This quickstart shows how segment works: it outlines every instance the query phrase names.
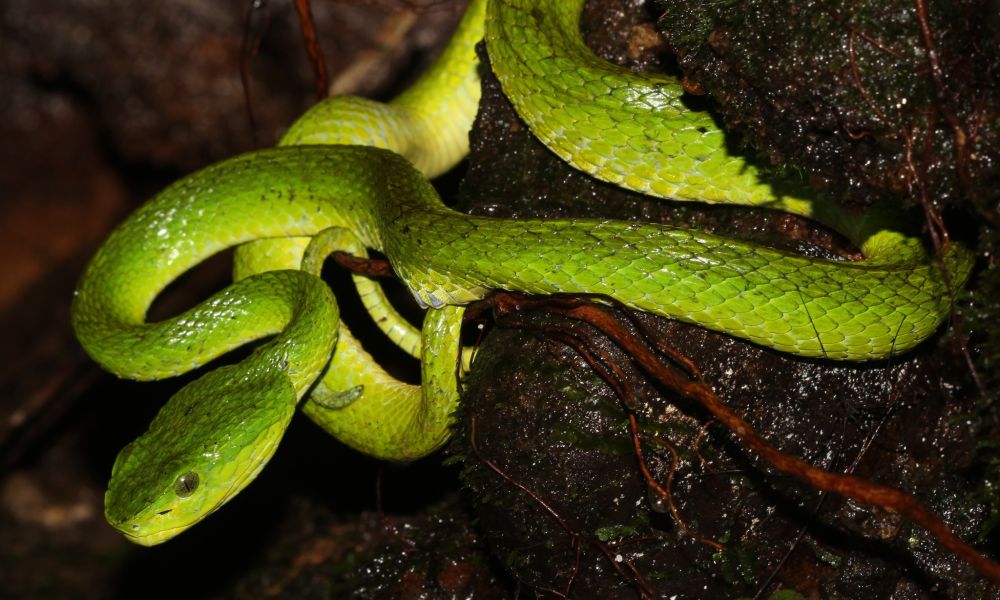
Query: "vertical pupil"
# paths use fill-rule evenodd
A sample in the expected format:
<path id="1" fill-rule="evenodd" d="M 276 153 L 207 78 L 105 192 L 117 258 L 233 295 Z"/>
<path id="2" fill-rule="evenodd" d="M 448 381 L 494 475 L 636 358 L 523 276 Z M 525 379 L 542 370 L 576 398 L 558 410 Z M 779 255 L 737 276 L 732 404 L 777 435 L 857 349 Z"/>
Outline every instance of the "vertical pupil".
<path id="1" fill-rule="evenodd" d="M 181 497 L 187 497 L 194 493 L 198 486 L 199 482 L 199 478 L 197 474 L 193 472 L 188 472 L 178 477 L 174 485 L 175 493 Z"/>

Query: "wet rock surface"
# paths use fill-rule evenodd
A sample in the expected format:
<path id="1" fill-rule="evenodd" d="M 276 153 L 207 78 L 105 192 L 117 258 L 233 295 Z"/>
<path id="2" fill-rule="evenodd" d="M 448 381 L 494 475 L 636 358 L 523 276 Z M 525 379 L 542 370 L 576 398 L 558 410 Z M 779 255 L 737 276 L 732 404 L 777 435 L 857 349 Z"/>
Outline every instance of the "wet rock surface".
<path id="1" fill-rule="evenodd" d="M 662 11 L 659 22 L 686 76 L 710 95 L 723 120 L 744 133 L 748 142 L 777 164 L 805 170 L 813 183 L 865 203 L 875 194 L 893 194 L 903 200 L 919 187 L 936 207 L 956 206 L 994 214 L 1000 163 L 1000 134 L 996 74 L 1000 59 L 996 4 L 988 0 L 952 2 L 895 0 L 889 1 L 782 2 L 753 0 L 722 4 L 659 0 Z"/>
<path id="2" fill-rule="evenodd" d="M 648 381 L 621 350 L 593 330 L 546 313 L 543 302 L 538 314 L 498 325 L 483 341 L 467 387 L 462 430 L 453 450 L 465 459 L 465 475 L 487 536 L 499 557 L 525 584 L 578 598 L 636 597 L 643 591 L 658 597 L 696 598 L 768 595 L 776 589 L 795 589 L 807 597 L 972 597 L 986 589 L 983 581 L 920 530 L 898 516 L 823 494 L 772 470 L 697 406 Z M 694 361 L 716 393 L 781 450 L 834 472 L 848 472 L 911 492 L 946 519 L 965 539 L 975 540 L 988 513 L 985 505 L 967 501 L 978 483 L 973 469 L 974 429 L 963 417 L 976 411 L 975 395 L 952 339 L 939 336 L 909 355 L 871 364 L 843 364 L 793 358 L 721 335 L 655 317 L 637 315 L 652 336 Z M 821 256 L 842 256 L 850 252 L 837 237 L 802 220 L 782 215 L 667 203 L 624 192 L 571 170 L 534 140 L 488 76 L 460 208 L 495 216 L 594 216 L 646 220 L 691 227 Z M 592 3 L 582 27 L 591 46 L 608 58 L 633 67 L 670 66 L 663 45 L 645 43 L 647 22 L 633 2 Z M 566 338 L 571 332 L 589 352 L 623 369 L 638 399 L 636 409 L 646 463 L 657 483 L 666 487 L 673 461 L 668 444 L 680 455 L 667 498 L 650 488 L 640 472 L 624 403 Z M 670 500 L 693 535 L 686 534 L 669 509 Z M 696 540 L 695 535 L 725 544 L 722 551 Z"/>

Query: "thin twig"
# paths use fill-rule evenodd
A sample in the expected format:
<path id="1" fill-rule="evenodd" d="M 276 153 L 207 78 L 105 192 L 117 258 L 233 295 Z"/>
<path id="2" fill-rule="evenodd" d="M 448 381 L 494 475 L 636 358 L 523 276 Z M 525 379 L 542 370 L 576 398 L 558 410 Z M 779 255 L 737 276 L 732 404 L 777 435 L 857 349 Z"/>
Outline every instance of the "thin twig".
<path id="1" fill-rule="evenodd" d="M 565 316 L 589 323 L 607 335 L 630 354 L 642 368 L 659 381 L 690 399 L 696 400 L 746 444 L 779 471 L 797 478 L 820 490 L 835 492 L 863 504 L 902 514 L 928 531 L 945 547 L 964 560 L 985 576 L 1000 582 L 1000 564 L 988 558 L 957 536 L 942 520 L 927 510 L 912 496 L 898 490 L 853 476 L 831 473 L 817 468 L 796 457 L 778 451 L 731 409 L 702 380 L 684 380 L 666 366 L 650 351 L 630 336 L 626 335 L 609 314 L 591 305 L 582 305 L 566 311 Z"/>
<path id="2" fill-rule="evenodd" d="M 314 72 L 314 78 L 317 100 L 322 100 L 327 96 L 328 84 L 328 77 L 325 59 L 320 47 L 311 8 L 310 0 L 294 0 L 307 50 Z"/>
<path id="3" fill-rule="evenodd" d="M 251 85 L 252 80 L 249 74 L 249 65 L 258 54 L 265 31 L 269 28 L 270 13 L 265 0 L 252 0 L 248 3 L 245 17 L 243 34 L 241 42 L 239 70 L 247 118 L 254 146 L 258 147 L 260 143 L 255 114 L 253 108 Z M 263 13 L 264 23 L 259 28 L 259 32 L 254 35 L 254 18 Z"/>

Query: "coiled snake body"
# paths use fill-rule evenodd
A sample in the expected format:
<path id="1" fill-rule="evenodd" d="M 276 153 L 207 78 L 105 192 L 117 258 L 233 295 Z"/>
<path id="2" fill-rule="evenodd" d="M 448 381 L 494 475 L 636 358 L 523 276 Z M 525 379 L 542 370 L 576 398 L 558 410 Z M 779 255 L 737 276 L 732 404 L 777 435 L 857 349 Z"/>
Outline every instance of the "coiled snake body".
<path id="1" fill-rule="evenodd" d="M 432 452 L 446 439 L 449 416 L 458 400 L 456 374 L 462 306 L 497 288 L 523 292 L 604 294 L 629 306 L 697 324 L 796 355 L 863 361 L 905 352 L 933 334 L 949 311 L 949 288 L 963 285 L 972 263 L 968 252 L 954 244 L 932 262 L 916 239 L 890 229 L 873 217 L 848 218 L 834 206 L 782 192 L 745 159 L 727 152 L 723 134 L 708 116 L 683 108 L 679 83 L 668 77 L 632 74 L 594 57 L 582 44 L 576 27 L 582 1 L 474 0 L 446 53 L 418 83 L 388 106 L 356 98 L 333 98 L 318 105 L 293 125 L 279 147 L 233 158 L 181 179 L 132 215 L 110 236 L 82 276 L 73 307 L 73 325 L 83 346 L 103 367 L 125 378 L 154 379 L 186 372 L 250 341 L 276 335 L 240 364 L 217 369 L 188 385 L 167 403 L 146 434 L 121 451 L 105 498 L 107 519 L 137 543 L 156 544 L 188 528 L 240 491 L 268 461 L 301 398 L 305 412 L 331 434 L 362 451 L 387 459 L 408 460 Z M 468 151 L 466 135 L 479 97 L 474 44 L 484 35 L 490 56 L 504 89 L 534 133 L 565 160 L 594 176 L 638 191 L 674 199 L 768 206 L 818 219 L 847 235 L 867 256 L 859 262 L 821 260 L 655 224 L 589 220 L 503 220 L 469 216 L 446 209 L 426 179 L 450 167 Z M 316 275 L 324 257 L 337 248 L 362 255 L 367 247 L 384 253 L 417 300 L 430 308 L 420 333 L 395 314 L 371 283 L 357 278 L 362 297 L 392 340 L 422 358 L 422 386 L 405 385 L 384 373 L 339 321 L 333 294 Z M 146 323 L 145 312 L 160 291 L 183 272 L 221 249 L 237 246 L 236 283 L 183 315 L 157 323 Z"/>

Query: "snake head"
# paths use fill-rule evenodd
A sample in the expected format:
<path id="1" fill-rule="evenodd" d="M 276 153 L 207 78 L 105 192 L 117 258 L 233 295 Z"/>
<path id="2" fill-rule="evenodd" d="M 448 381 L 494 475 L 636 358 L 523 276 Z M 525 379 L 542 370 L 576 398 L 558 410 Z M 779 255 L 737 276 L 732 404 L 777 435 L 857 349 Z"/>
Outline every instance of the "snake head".
<path id="1" fill-rule="evenodd" d="M 287 376 L 281 371 L 248 368 L 243 363 L 212 371 L 183 388 L 166 403 L 145 433 L 123 449 L 116 460 L 105 498 L 105 514 L 108 522 L 135 543 L 150 546 L 172 538 L 215 511 L 253 480 L 273 454 L 295 410 L 296 395 Z"/>

